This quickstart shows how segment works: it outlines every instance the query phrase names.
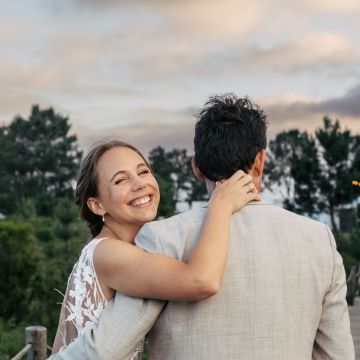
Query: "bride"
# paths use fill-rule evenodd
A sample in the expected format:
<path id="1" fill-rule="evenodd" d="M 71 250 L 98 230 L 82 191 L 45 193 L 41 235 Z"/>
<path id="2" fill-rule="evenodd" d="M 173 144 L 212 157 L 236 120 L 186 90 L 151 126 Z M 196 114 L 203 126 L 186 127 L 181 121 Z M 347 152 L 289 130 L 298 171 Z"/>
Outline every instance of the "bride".
<path id="1" fill-rule="evenodd" d="M 227 258 L 231 214 L 244 206 L 247 202 L 260 199 L 254 186 L 251 182 L 251 177 L 240 170 L 227 180 L 217 184 L 209 202 L 206 219 L 196 247 L 186 263 L 161 255 L 148 253 L 133 245 L 134 238 L 142 226 L 155 218 L 160 198 L 158 185 L 145 158 L 136 148 L 124 142 L 114 140 L 96 145 L 87 155 L 81 165 L 76 188 L 76 202 L 79 207 L 81 216 L 87 223 L 93 238 L 83 249 L 69 277 L 53 348 L 53 354 L 58 352 L 86 330 L 96 325 L 106 304 L 114 297 L 116 291 L 135 297 L 175 300 L 199 300 L 212 296 L 217 292 L 221 282 Z M 142 341 L 132 359 L 141 359 L 143 345 Z"/>

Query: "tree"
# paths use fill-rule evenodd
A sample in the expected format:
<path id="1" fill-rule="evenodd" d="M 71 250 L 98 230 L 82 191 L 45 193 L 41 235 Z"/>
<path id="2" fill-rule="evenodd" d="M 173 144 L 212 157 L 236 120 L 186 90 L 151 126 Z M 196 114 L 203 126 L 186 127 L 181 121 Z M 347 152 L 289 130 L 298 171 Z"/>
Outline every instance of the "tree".
<path id="1" fill-rule="evenodd" d="M 33 287 L 40 264 L 42 256 L 42 252 L 35 239 L 32 227 L 28 224 L 24 224 L 10 221 L 0 221 L 0 268 L 2 276 L 0 282 L 0 296 L 1 310 L 0 317 L 7 319 L 15 317 L 17 322 L 21 321 L 27 316 L 28 310 L 27 308 L 34 294 Z"/>
<path id="2" fill-rule="evenodd" d="M 191 162 L 192 160 L 192 156 L 188 155 L 186 149 L 174 149 L 167 154 L 167 155 L 174 168 L 174 172 L 173 177 L 175 185 L 175 200 L 178 201 L 186 200 L 190 206 L 193 201 L 202 201 L 208 199 L 208 195 L 207 190 L 205 184 L 197 179 L 194 174 L 192 168 Z"/>
<path id="3" fill-rule="evenodd" d="M 208 199 L 207 191 L 205 185 L 196 179 L 193 173 L 191 163 L 191 156 L 187 154 L 187 149 L 174 149 L 167 151 L 163 148 L 159 146 L 150 152 L 149 158 L 149 162 L 159 183 L 161 195 L 161 199 L 158 214 L 165 217 L 174 214 L 176 202 L 183 201 L 187 201 L 190 205 L 193 201 L 204 200 Z"/>
<path id="4" fill-rule="evenodd" d="M 78 148 L 76 135 L 69 135 L 70 127 L 68 118 L 54 112 L 52 108 L 41 110 L 36 104 L 32 109 L 28 120 L 18 116 L 8 125 L 0 128 L 0 170 L 1 174 L 0 187 L 0 207 L 5 214 L 10 214 L 14 212 L 21 202 L 28 198 L 35 199 L 36 208 L 39 214 L 50 214 L 54 204 L 53 200 L 60 197 L 71 197 L 73 193 L 73 184 L 79 165 L 82 153 Z"/>
<path id="5" fill-rule="evenodd" d="M 191 179 L 190 180 L 190 187 L 187 198 L 187 202 L 190 204 L 194 201 L 206 201 L 210 198 L 209 197 L 205 183 L 199 180 L 193 175 Z"/>
<path id="6" fill-rule="evenodd" d="M 352 179 L 360 177 L 360 145 L 358 136 L 352 136 L 349 130 L 342 131 L 339 121 L 332 122 L 329 117 L 324 117 L 323 122 L 323 128 L 319 128 L 316 132 L 316 136 L 318 143 L 321 169 L 319 199 L 324 205 L 324 209 L 330 216 L 332 227 L 336 234 L 338 230 L 335 220 L 335 215 L 342 205 L 350 203 L 354 200 L 354 194 L 351 188 Z"/>
<path id="7" fill-rule="evenodd" d="M 339 232 L 335 219 L 335 215 L 341 207 L 354 201 L 359 195 L 354 193 L 351 188 L 351 180 L 360 177 L 360 145 L 359 136 L 352 136 L 349 130 L 342 131 L 339 121 L 333 121 L 328 117 L 323 117 L 323 125 L 315 133 L 315 137 L 311 137 L 306 132 L 300 133 L 297 129 L 280 133 L 269 145 L 269 159 L 267 165 L 267 173 L 265 177 L 265 182 L 269 188 L 276 186 L 281 189 L 285 189 L 283 196 L 285 207 L 302 214 L 312 215 L 322 212 L 329 214 L 334 232 Z"/>
<path id="8" fill-rule="evenodd" d="M 175 211 L 175 204 L 174 197 L 175 189 L 173 181 L 170 175 L 174 172 L 174 167 L 168 159 L 165 149 L 159 146 L 150 151 L 149 156 L 149 164 L 151 167 L 155 177 L 159 185 L 160 193 L 160 202 L 157 215 L 159 217 L 168 217 L 174 215 Z"/>
<path id="9" fill-rule="evenodd" d="M 161 177 L 164 181 L 171 182 L 172 180 L 171 176 L 175 170 L 173 165 L 169 160 L 168 155 L 164 148 L 160 146 L 157 146 L 157 147 L 151 150 L 149 154 L 149 163 L 153 171 L 157 176 Z"/>
<path id="10" fill-rule="evenodd" d="M 187 153 L 187 149 L 177 149 L 175 148 L 167 153 L 166 156 L 168 160 L 172 165 L 173 170 L 171 175 L 174 185 L 174 198 L 175 202 L 182 201 L 186 196 L 190 189 L 190 182 L 192 177 L 193 177 L 191 169 L 191 157 Z"/>
<path id="11" fill-rule="evenodd" d="M 264 183 L 267 188 L 274 192 L 276 191 L 283 199 L 283 206 L 288 210 L 304 214 L 312 215 L 320 212 L 322 207 L 316 200 L 316 191 L 319 179 L 319 162 L 317 156 L 317 150 L 315 140 L 305 132 L 301 132 L 295 128 L 295 130 L 285 131 L 278 134 L 275 139 L 270 141 L 269 148 L 265 170 Z"/>

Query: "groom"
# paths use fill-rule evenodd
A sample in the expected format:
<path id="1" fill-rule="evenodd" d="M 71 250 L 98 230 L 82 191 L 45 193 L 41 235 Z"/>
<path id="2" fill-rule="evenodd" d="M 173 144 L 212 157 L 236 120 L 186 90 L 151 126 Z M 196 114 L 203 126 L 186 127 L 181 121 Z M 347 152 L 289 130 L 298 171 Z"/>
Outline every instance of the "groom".
<path id="1" fill-rule="evenodd" d="M 346 300 L 346 279 L 341 257 L 337 251 L 333 236 L 328 226 L 262 202 L 254 202 L 247 205 L 239 212 L 233 215 L 229 259 L 221 288 L 218 294 L 211 298 L 200 302 L 167 302 L 133 298 L 118 294 L 104 311 L 97 329 L 85 333 L 58 355 L 55 359 L 130 359 L 138 342 L 148 333 L 149 345 L 149 360 L 199 360 L 203 359 L 294 360 L 326 359 L 351 360 L 355 358 Z M 266 117 L 262 111 L 248 100 L 229 94 L 209 99 L 200 113 L 195 129 L 193 169 L 197 178 L 205 182 L 210 195 L 217 180 L 230 177 L 236 170 L 241 169 L 253 176 L 253 181 L 260 190 L 266 152 Z M 146 250 L 186 260 L 194 246 L 204 219 L 205 209 L 197 209 L 163 220 L 146 224 L 136 237 L 136 245 Z"/>

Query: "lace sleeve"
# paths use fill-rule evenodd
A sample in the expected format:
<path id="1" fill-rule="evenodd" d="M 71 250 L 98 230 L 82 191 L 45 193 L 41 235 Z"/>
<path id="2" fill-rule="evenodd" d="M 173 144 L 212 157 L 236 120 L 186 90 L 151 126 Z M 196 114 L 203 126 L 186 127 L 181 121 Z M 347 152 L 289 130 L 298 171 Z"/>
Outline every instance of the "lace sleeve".
<path id="1" fill-rule="evenodd" d="M 74 288 L 74 282 L 73 271 L 69 278 L 69 279 L 65 295 L 63 298 L 60 314 L 58 327 L 53 346 L 52 354 L 57 353 L 62 347 L 67 345 L 79 336 L 78 330 L 73 321 L 71 321 L 73 315 L 70 310 L 71 310 L 69 306 L 72 302 L 69 296 L 70 289 Z"/>
<path id="2" fill-rule="evenodd" d="M 63 300 L 60 315 L 58 328 L 53 347 L 53 353 L 58 352 L 62 346 L 66 346 L 79 336 L 86 329 L 96 326 L 107 301 L 103 293 L 97 277 L 93 262 L 93 252 L 96 246 L 102 239 L 94 239 L 85 246 L 82 251 L 78 261 L 75 265 L 69 277 L 66 291 Z"/>

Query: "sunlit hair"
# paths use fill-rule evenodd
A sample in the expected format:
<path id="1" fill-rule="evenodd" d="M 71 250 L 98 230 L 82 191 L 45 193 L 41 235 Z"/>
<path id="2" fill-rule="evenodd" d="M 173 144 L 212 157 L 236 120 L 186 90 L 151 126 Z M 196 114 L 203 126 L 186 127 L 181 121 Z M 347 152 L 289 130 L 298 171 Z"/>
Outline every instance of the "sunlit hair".
<path id="1" fill-rule="evenodd" d="M 259 151 L 266 148 L 267 141 L 266 136 L 267 123 L 266 116 L 262 110 L 247 98 L 239 98 L 234 94 L 230 93 L 220 96 L 215 96 L 210 98 L 198 115 L 198 120 L 195 127 L 195 136 L 194 140 L 195 160 L 198 167 L 204 176 L 212 181 L 216 181 L 227 178 L 234 174 L 237 170 L 249 171 L 253 164 L 256 156 Z"/>
<path id="2" fill-rule="evenodd" d="M 111 140 L 94 144 L 89 152 L 82 161 L 81 163 L 77 181 L 75 196 L 77 205 L 78 205 L 81 217 L 86 223 L 93 237 L 97 236 L 101 232 L 103 225 L 102 217 L 92 212 L 88 207 L 87 202 L 90 197 L 98 197 L 98 175 L 96 169 L 97 164 L 99 160 L 105 153 L 111 149 L 119 147 L 128 148 L 137 153 L 144 161 L 146 165 L 150 168 L 148 163 L 140 151 L 133 146 L 125 142 L 117 140 Z"/>

